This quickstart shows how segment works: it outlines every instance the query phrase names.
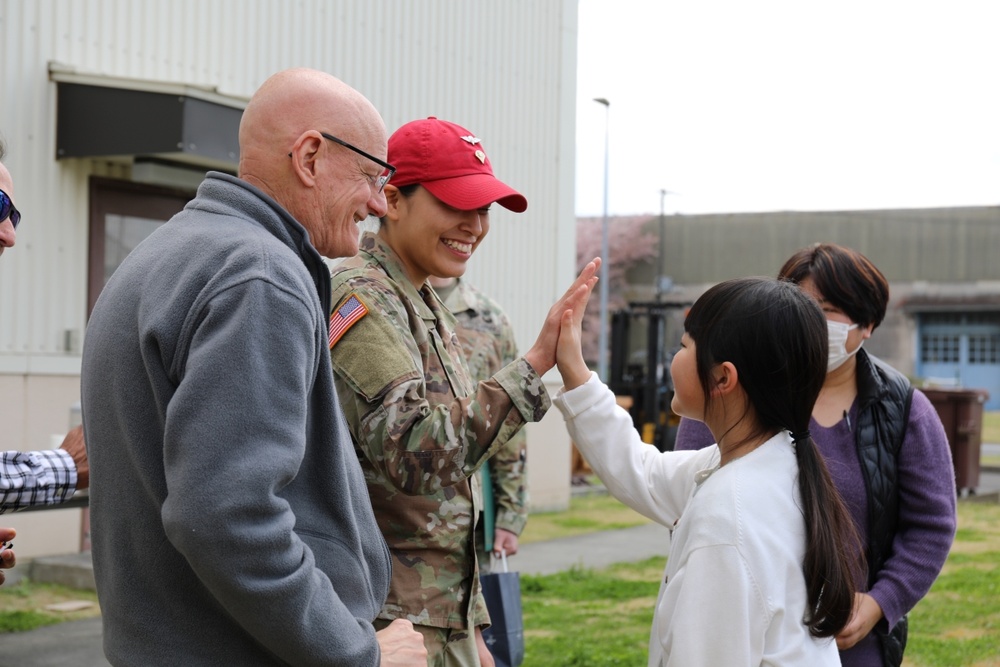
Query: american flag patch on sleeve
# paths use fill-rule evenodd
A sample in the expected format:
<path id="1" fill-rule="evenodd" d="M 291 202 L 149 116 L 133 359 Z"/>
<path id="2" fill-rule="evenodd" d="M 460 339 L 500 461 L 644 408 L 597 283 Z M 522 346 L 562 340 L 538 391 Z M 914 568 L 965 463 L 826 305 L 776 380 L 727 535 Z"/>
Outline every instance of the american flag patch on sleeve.
<path id="1" fill-rule="evenodd" d="M 331 350 L 346 331 L 369 312 L 367 308 L 354 293 L 331 315 L 329 327 L 329 346 Z"/>

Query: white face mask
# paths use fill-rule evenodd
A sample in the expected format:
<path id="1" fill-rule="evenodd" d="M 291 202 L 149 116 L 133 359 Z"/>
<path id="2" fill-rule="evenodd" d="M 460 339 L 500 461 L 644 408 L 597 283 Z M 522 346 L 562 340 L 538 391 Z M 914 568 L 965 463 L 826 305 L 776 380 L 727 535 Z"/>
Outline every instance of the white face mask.
<path id="1" fill-rule="evenodd" d="M 829 341 L 828 358 L 828 373 L 838 368 L 842 365 L 861 348 L 861 344 L 852 352 L 846 351 L 846 344 L 850 330 L 858 328 L 858 323 L 849 324 L 827 320 Z"/>

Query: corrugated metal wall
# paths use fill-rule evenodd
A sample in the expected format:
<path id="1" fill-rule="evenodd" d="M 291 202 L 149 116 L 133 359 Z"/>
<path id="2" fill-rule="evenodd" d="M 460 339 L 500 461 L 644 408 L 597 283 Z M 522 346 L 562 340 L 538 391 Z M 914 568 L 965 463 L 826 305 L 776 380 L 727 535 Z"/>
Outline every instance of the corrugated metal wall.
<path id="1" fill-rule="evenodd" d="M 971 208 L 826 212 L 786 212 L 719 215 L 667 216 L 665 270 L 677 284 L 703 284 L 746 275 L 774 275 L 793 252 L 814 242 L 833 242 L 855 248 L 871 259 L 891 282 L 971 283 L 1000 280 L 1000 265 L 995 256 L 1000 244 L 1000 207 L 977 207 Z"/>
<path id="2" fill-rule="evenodd" d="M 90 174 L 129 178 L 129 167 L 97 160 L 55 160 L 56 85 L 48 80 L 48 64 L 55 62 L 85 73 L 215 87 L 223 94 L 248 97 L 268 74 L 290 66 L 310 66 L 329 71 L 365 93 L 380 110 L 390 131 L 409 120 L 433 114 L 464 125 L 481 137 L 499 176 L 528 196 L 529 211 L 517 216 L 497 207 L 490 238 L 480 249 L 469 275 L 508 309 L 523 348 L 531 343 L 550 303 L 572 279 L 576 253 L 573 204 L 577 9 L 575 1 L 399 0 L 384 2 L 349 0 L 0 0 L 0 130 L 8 145 L 7 165 L 14 176 L 17 202 L 25 217 L 16 248 L 0 259 L 0 373 L 78 373 L 79 359 L 63 349 L 66 330 L 83 330 L 86 316 L 87 180 Z"/>

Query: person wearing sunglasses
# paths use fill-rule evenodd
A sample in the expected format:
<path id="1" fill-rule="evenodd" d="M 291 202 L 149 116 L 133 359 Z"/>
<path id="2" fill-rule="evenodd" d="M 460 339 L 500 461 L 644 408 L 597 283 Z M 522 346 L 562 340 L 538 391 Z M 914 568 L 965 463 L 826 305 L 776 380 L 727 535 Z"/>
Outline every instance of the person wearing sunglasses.
<path id="1" fill-rule="evenodd" d="M 11 177 L 8 170 L 0 162 L 0 255 L 7 248 L 15 246 L 16 230 L 19 224 L 21 215 L 15 206 L 13 200 L 13 186 Z M 2 160 L 4 149 L 0 143 L 0 160 Z"/>
<path id="2" fill-rule="evenodd" d="M 594 283 L 598 261 L 592 262 L 551 310 L 533 347 L 483 382 L 471 381 L 453 317 L 429 285 L 429 277 L 459 277 L 490 229 L 490 207 L 495 203 L 517 213 L 528 207 L 524 196 L 495 177 L 480 137 L 457 124 L 431 117 L 405 124 L 389 137 L 387 161 L 397 169 L 385 189 L 386 205 L 378 231 L 363 234 L 359 256 L 344 261 L 333 270 L 333 305 L 329 341 L 337 390 L 363 468 L 375 514 L 391 552 L 393 568 L 389 595 L 375 626 L 410 618 L 424 637 L 431 667 L 473 667 L 494 664 L 480 632 L 489 620 L 479 583 L 473 531 L 482 501 L 476 470 L 527 423 L 541 419 L 551 403 L 541 378 L 554 364 L 561 313 L 581 307 Z"/>
<path id="3" fill-rule="evenodd" d="M 12 450 L 0 452 L 0 514 L 33 506 L 58 504 L 73 496 L 77 489 L 87 489 L 89 482 L 89 466 L 80 426 L 69 431 L 59 449 L 25 452 Z M 14 190 L 12 176 L 4 164 L 6 145 L 0 139 L 0 255 L 6 249 L 14 246 L 21 215 L 14 203 Z M 16 563 L 16 554 L 10 547 L 16 533 L 13 528 L 0 527 L 0 541 L 4 546 L 0 558 L 0 584 L 4 584 L 5 576 L 2 570 L 14 567 Z"/>
<path id="4" fill-rule="evenodd" d="M 389 588 L 391 561 L 367 497 L 364 479 L 336 397 L 327 346 L 331 280 L 325 259 L 353 255 L 358 249 L 358 221 L 387 211 L 382 187 L 387 133 L 379 113 L 362 94 L 326 72 L 296 67 L 273 75 L 251 96 L 240 121 L 238 176 L 209 171 L 189 205 L 139 244 L 112 275 L 93 309 L 84 344 L 81 385 L 83 418 L 93 469 L 91 501 L 93 572 L 102 609 L 105 653 L 112 664 L 346 665 L 408 667 L 426 664 L 426 649 L 408 620 L 377 630 L 373 624 Z"/>

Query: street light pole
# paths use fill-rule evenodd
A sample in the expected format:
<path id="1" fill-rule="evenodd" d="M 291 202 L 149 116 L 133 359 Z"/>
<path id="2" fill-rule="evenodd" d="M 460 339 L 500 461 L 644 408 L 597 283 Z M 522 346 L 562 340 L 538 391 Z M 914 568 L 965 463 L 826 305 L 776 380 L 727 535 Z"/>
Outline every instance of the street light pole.
<path id="1" fill-rule="evenodd" d="M 605 98 L 594 98 L 594 101 L 604 106 L 606 110 L 605 137 L 604 184 L 604 195 L 602 233 L 601 260 L 599 283 L 599 316 L 600 322 L 599 326 L 598 375 L 603 382 L 608 382 L 608 298 L 609 288 L 608 269 L 610 261 L 609 254 L 609 226 L 608 203 L 609 165 L 609 140 L 610 102 Z"/>
<path id="2" fill-rule="evenodd" d="M 666 240 L 665 202 L 665 197 L 670 194 L 679 194 L 665 189 L 660 189 L 660 223 L 658 263 L 655 289 L 656 301 L 660 302 L 663 294 L 669 290 L 672 283 L 667 277 L 664 272 L 665 268 Z"/>
<path id="3" fill-rule="evenodd" d="M 656 301 L 660 302 L 662 295 L 662 287 L 664 272 L 664 263 L 665 247 L 664 243 L 665 235 L 665 198 L 668 193 L 667 189 L 660 189 L 660 225 L 658 261 L 656 281 L 655 289 Z"/>

